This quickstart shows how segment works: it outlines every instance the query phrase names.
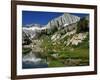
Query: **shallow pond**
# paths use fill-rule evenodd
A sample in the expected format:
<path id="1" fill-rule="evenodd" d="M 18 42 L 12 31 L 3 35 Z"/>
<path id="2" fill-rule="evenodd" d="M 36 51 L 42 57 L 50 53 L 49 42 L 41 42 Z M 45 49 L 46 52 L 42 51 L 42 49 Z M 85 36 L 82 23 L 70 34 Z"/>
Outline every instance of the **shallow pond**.
<path id="1" fill-rule="evenodd" d="M 44 68 L 48 67 L 48 65 L 46 61 L 46 60 L 40 58 L 35 55 L 38 54 L 31 51 L 29 53 L 25 54 L 23 54 L 22 59 L 22 68 L 24 69 L 37 68 Z"/>

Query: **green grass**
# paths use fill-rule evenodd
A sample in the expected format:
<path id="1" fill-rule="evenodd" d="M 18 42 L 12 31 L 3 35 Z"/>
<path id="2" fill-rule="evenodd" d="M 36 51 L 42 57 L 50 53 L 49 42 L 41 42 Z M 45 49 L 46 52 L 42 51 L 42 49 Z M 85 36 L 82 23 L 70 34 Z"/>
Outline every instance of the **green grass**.
<path id="1" fill-rule="evenodd" d="M 82 49 L 76 48 L 78 49 L 74 49 L 74 51 L 69 51 L 71 50 L 67 51 L 62 51 L 58 52 L 60 56 L 65 57 L 74 58 L 72 59 L 79 58 L 84 59 L 88 59 L 89 55 L 88 56 L 89 52 L 88 49 Z"/>
<path id="2" fill-rule="evenodd" d="M 51 67 L 64 67 L 65 65 L 59 61 L 57 60 L 52 60 L 50 61 L 48 66 Z"/>

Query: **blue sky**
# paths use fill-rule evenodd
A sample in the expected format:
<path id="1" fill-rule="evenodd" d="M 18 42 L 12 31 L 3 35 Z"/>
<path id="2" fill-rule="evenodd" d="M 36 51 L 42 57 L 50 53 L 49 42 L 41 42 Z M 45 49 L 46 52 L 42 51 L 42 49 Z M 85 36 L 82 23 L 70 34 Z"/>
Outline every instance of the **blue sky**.
<path id="1" fill-rule="evenodd" d="M 61 16 L 63 13 L 49 12 L 41 12 L 37 11 L 39 12 L 35 11 L 22 11 L 22 25 L 24 26 L 28 24 L 34 24 L 32 23 L 37 24 L 46 25 L 48 22 L 54 18 Z M 89 14 L 85 14 L 73 13 L 69 13 L 80 17 L 81 17 L 81 18 L 88 15 Z"/>

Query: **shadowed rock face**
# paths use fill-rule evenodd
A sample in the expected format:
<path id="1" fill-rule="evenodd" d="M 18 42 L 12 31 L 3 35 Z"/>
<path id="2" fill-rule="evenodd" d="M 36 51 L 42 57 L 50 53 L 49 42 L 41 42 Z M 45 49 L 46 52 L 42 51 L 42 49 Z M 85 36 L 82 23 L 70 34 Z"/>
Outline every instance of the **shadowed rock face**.
<path id="1" fill-rule="evenodd" d="M 31 39 L 29 34 L 28 34 L 24 31 L 22 31 L 22 44 L 27 45 L 29 45 L 31 43 Z"/>

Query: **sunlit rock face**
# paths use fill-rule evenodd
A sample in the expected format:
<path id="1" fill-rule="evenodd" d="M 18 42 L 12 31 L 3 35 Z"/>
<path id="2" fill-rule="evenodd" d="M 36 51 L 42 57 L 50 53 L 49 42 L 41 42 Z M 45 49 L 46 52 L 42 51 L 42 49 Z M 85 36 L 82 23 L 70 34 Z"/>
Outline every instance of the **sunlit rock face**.
<path id="1" fill-rule="evenodd" d="M 66 13 L 65 13 L 59 17 L 56 18 L 50 21 L 46 26 L 51 29 L 52 28 L 57 27 L 59 29 L 67 26 L 74 23 L 78 22 L 80 19 L 80 17 Z"/>
<path id="2" fill-rule="evenodd" d="M 77 46 L 80 42 L 81 44 L 83 40 L 88 36 L 88 32 L 84 33 L 75 34 L 71 39 L 68 39 L 67 43 L 67 47 L 69 45 L 76 45 Z"/>

